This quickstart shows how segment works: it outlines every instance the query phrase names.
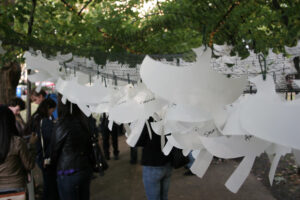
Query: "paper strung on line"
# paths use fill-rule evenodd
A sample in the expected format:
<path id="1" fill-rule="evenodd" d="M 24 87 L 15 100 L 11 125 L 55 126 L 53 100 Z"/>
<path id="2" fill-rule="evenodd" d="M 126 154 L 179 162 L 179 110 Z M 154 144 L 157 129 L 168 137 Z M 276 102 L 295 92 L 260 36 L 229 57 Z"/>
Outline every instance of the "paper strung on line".
<path id="1" fill-rule="evenodd" d="M 96 104 L 104 98 L 108 93 L 108 89 L 104 88 L 101 84 L 100 82 L 96 81 L 93 86 L 85 86 L 78 84 L 76 78 L 72 78 L 71 80 L 64 80 L 60 78 L 59 78 L 57 82 L 56 88 L 59 93 L 63 94 L 65 98 L 66 98 L 71 102 L 77 104 L 82 111 L 87 115 L 89 116 L 91 112 L 87 106 L 87 105 L 91 105 Z"/>
<path id="2" fill-rule="evenodd" d="M 257 93 L 252 95 L 241 95 L 247 83 L 246 78 L 230 79 L 225 76 L 214 71 L 210 68 L 211 56 L 211 49 L 203 52 L 203 48 L 195 49 L 197 56 L 197 61 L 193 66 L 179 67 L 173 66 L 156 61 L 147 56 L 144 60 L 140 72 L 144 82 L 135 86 L 129 84 L 121 87 L 105 88 L 100 81 L 80 72 L 76 72 L 76 77 L 62 75 L 59 71 L 58 61 L 52 61 L 43 58 L 40 53 L 37 57 L 26 53 L 26 60 L 28 67 L 39 72 L 29 76 L 32 81 L 40 81 L 44 79 L 56 81 L 57 89 L 63 96 L 62 102 L 70 101 L 77 104 L 87 117 L 92 111 L 98 113 L 107 113 L 109 118 L 109 129 L 113 128 L 113 122 L 123 123 L 126 130 L 127 142 L 130 146 L 134 147 L 138 141 L 145 126 L 148 130 L 150 139 L 153 133 L 161 136 L 161 147 L 164 154 L 168 155 L 174 147 L 180 148 L 185 156 L 190 152 L 196 159 L 191 168 L 192 172 L 201 178 L 205 174 L 214 156 L 227 159 L 243 157 L 242 161 L 224 185 L 232 192 L 237 192 L 249 174 L 256 156 L 266 151 L 272 164 L 268 175 L 271 185 L 280 157 L 291 151 L 292 146 L 295 150 L 300 148 L 300 135 L 298 134 L 299 126 L 296 119 L 300 109 L 300 100 L 285 102 L 276 94 L 273 80 L 268 75 L 265 81 L 259 76 L 250 80 L 256 85 Z M 224 64 L 229 63 L 237 65 L 237 59 L 241 65 L 246 63 L 239 58 L 230 56 L 231 47 L 215 46 L 216 54 L 223 56 L 217 61 Z M 82 58 L 78 58 L 71 55 L 57 55 L 58 60 L 70 64 L 74 62 L 82 62 Z M 157 121 L 150 124 L 144 123 L 152 116 Z M 83 62 L 92 68 L 94 64 L 92 59 Z M 165 146 L 165 134 L 168 140 Z M 49 70 L 43 67 L 49 65 Z M 300 157 L 295 153 L 296 159 Z"/>
<path id="3" fill-rule="evenodd" d="M 126 141 L 129 146 L 134 147 L 136 144 L 141 135 L 143 129 L 146 121 L 145 119 L 140 119 L 134 122 L 130 125 L 131 133 L 127 139 Z"/>
<path id="4" fill-rule="evenodd" d="M 241 108 L 240 113 L 240 124 L 243 129 L 250 134 L 262 139 L 278 144 L 296 149 L 300 149 L 300 134 L 298 134 L 300 128 L 300 124 L 297 120 L 300 112 L 300 101 L 296 100 L 291 102 L 282 101 L 279 96 L 275 92 L 275 87 L 272 78 L 269 76 L 267 76 L 266 81 L 262 81 L 262 77 L 259 76 L 252 80 L 257 86 L 258 90 L 257 94 L 250 97 L 246 101 Z"/>
<path id="5" fill-rule="evenodd" d="M 131 94 L 130 95 L 126 95 L 122 98 L 113 106 L 109 112 L 110 118 L 117 122 L 122 123 L 130 123 L 137 120 L 142 118 L 147 119 L 151 116 L 157 111 L 161 110 L 164 105 L 165 107 L 166 103 L 167 102 L 161 99 L 155 98 L 154 94 L 150 91 L 142 84 L 140 84 L 137 88 L 133 88 L 126 91 Z"/>
<path id="6" fill-rule="evenodd" d="M 213 119 L 212 118 L 212 116 L 207 112 L 205 110 L 198 106 L 186 105 L 181 104 L 177 104 L 177 105 L 174 104 L 167 107 L 165 119 L 168 120 L 176 121 L 191 122 L 202 122 Z"/>
<path id="7" fill-rule="evenodd" d="M 197 57 L 197 61 L 194 65 L 185 67 L 177 67 L 168 65 L 154 60 L 147 56 L 145 58 L 141 66 L 140 72 L 142 80 L 151 91 L 157 95 L 173 103 L 188 105 L 197 105 L 213 116 L 217 125 L 221 127 L 226 119 L 226 113 L 224 110 L 224 106 L 231 103 L 239 97 L 247 83 L 247 81 L 245 77 L 237 79 L 230 79 L 221 74 L 214 72 L 210 67 L 211 51 L 209 48 L 203 53 L 204 47 L 195 50 Z"/>
<path id="8" fill-rule="evenodd" d="M 54 60 L 52 61 L 47 59 L 43 57 L 41 53 L 40 52 L 37 56 L 33 56 L 30 52 L 26 51 L 24 55 L 26 65 L 27 69 L 37 70 L 38 72 L 34 75 L 36 76 L 28 76 L 29 80 L 33 79 L 32 80 L 32 82 L 39 81 L 48 81 L 56 82 L 58 78 L 61 75 L 59 71 L 60 66 L 58 61 Z"/>
<path id="9" fill-rule="evenodd" d="M 172 142 L 167 142 L 162 151 L 164 154 L 165 155 L 169 155 L 173 147 L 174 146 L 170 143 Z"/>
<path id="10" fill-rule="evenodd" d="M 269 179 L 270 185 L 272 185 L 276 169 L 278 165 L 279 161 L 281 157 L 281 156 L 285 156 L 286 154 L 291 153 L 291 148 L 276 144 L 271 144 L 265 151 L 267 154 L 269 158 L 271 163 L 271 167 L 269 173 Z"/>
<path id="11" fill-rule="evenodd" d="M 126 138 L 127 136 L 128 138 L 131 133 L 131 130 L 129 124 L 123 124 L 125 131 Z"/>
<path id="12" fill-rule="evenodd" d="M 208 150 L 202 149 L 198 154 L 192 166 L 191 166 L 190 170 L 199 177 L 202 178 L 206 172 L 214 156 L 207 151 Z"/>
<path id="13" fill-rule="evenodd" d="M 288 54 L 292 55 L 292 58 L 299 56 L 300 56 L 300 40 L 298 40 L 297 45 L 293 47 L 289 47 L 285 46 L 285 49 Z"/>
<path id="14" fill-rule="evenodd" d="M 200 134 L 190 133 L 186 134 L 174 133 L 173 131 L 172 135 L 173 137 L 176 141 L 182 148 L 183 149 L 202 149 L 203 147 L 203 143 L 202 145 Z"/>
<path id="15" fill-rule="evenodd" d="M 239 165 L 234 172 L 226 182 L 225 185 L 231 192 L 236 193 L 244 182 L 250 173 L 250 172 L 255 160 L 255 156 L 245 156 L 242 161 Z"/>
<path id="16" fill-rule="evenodd" d="M 233 136 L 207 137 L 203 137 L 202 135 L 201 139 L 202 143 L 207 150 L 215 156 L 226 159 L 235 158 L 246 156 L 259 156 L 271 143 L 268 142 L 251 136 Z"/>

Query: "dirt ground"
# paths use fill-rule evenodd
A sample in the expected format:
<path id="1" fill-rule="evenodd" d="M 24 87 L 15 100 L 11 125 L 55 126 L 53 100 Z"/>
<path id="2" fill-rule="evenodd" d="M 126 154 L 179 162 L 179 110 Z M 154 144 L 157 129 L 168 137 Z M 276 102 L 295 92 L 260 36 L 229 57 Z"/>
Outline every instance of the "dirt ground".
<path id="1" fill-rule="evenodd" d="M 253 174 L 257 177 L 257 179 L 263 183 L 276 199 L 281 200 L 300 200 L 300 174 L 298 174 L 298 168 L 295 162 L 292 154 L 289 154 L 284 157 L 282 157 L 277 168 L 272 187 L 269 182 L 268 175 L 270 167 L 270 163 L 266 154 L 264 154 L 257 159 L 252 170 Z"/>
<path id="2" fill-rule="evenodd" d="M 203 178 L 195 176 L 183 176 L 186 169 L 182 168 L 173 171 L 169 193 L 169 200 L 246 200 L 299 200 L 299 176 L 296 177 L 289 169 L 286 175 L 291 178 L 285 178 L 285 182 L 280 178 L 275 178 L 272 188 L 266 178 L 269 170 L 267 158 L 263 156 L 256 160 L 253 171 L 248 177 L 240 189 L 236 194 L 230 192 L 224 185 L 226 181 L 237 166 L 239 162 L 235 160 L 226 160 L 223 162 L 213 161 Z M 130 164 L 130 149 L 125 140 L 125 136 L 119 136 L 120 160 L 108 160 L 109 168 L 103 177 L 96 175 L 92 181 L 91 186 L 91 200 L 146 200 L 142 179 L 142 166 L 139 164 L 134 165 Z M 290 165 L 291 160 L 287 159 L 286 163 L 281 161 L 276 173 L 276 177 L 281 177 L 283 172 L 281 170 L 285 171 Z M 38 186 L 37 194 L 41 194 L 42 190 L 42 182 L 39 170 L 35 169 L 34 175 Z M 141 149 L 139 149 L 139 158 L 141 155 Z M 290 180 L 295 181 L 292 185 Z M 41 199 L 36 197 L 36 200 Z"/>

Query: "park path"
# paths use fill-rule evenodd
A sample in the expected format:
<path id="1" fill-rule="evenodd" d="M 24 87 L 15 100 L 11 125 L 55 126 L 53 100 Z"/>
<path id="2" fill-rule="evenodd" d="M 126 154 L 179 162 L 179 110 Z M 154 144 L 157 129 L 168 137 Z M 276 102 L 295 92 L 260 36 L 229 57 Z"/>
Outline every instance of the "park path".
<path id="1" fill-rule="evenodd" d="M 224 185 L 226 181 L 234 170 L 238 163 L 232 160 L 227 160 L 221 163 L 213 162 L 202 179 L 195 176 L 183 176 L 185 169 L 178 169 L 173 171 L 169 193 L 169 200 L 276 200 L 260 181 L 258 181 L 254 175 L 250 174 L 241 188 L 238 193 L 234 194 L 229 191 Z M 120 160 L 113 160 L 108 161 L 110 167 L 108 169 L 103 177 L 97 177 L 92 180 L 91 189 L 91 200 L 146 200 L 142 179 L 142 168 L 140 164 L 132 165 L 129 163 L 130 157 L 130 149 L 125 140 L 125 136 L 119 136 Z M 139 149 L 139 159 L 141 155 L 141 149 Z"/>

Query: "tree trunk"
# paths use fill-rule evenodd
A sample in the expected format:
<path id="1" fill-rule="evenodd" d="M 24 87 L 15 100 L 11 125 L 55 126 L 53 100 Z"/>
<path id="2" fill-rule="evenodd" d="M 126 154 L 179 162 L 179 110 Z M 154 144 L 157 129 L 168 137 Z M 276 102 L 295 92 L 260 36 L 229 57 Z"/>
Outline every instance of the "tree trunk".
<path id="1" fill-rule="evenodd" d="M 21 76 L 21 68 L 20 64 L 16 63 L 8 63 L 6 66 L 2 67 L 0 67 L 0 104 L 7 104 L 10 99 L 16 96 L 16 89 L 19 82 L 19 80 Z"/>

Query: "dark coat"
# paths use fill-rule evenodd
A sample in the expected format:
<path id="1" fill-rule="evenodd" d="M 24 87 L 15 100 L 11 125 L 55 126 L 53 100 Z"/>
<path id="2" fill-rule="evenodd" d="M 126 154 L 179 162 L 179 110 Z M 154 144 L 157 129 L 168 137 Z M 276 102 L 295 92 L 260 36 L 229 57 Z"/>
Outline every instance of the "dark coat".
<path id="1" fill-rule="evenodd" d="M 89 132 L 82 123 L 81 120 L 73 117 L 69 117 L 61 121 L 60 119 L 57 123 L 54 128 L 54 137 L 52 143 L 51 160 L 52 164 L 56 164 L 57 171 L 73 170 L 82 170 L 93 167 L 91 161 L 92 152 L 91 137 Z"/>
<path id="2" fill-rule="evenodd" d="M 157 135 L 151 128 L 152 135 L 152 139 L 151 140 L 149 134 L 146 124 L 143 129 L 142 133 L 138 141 L 136 146 L 141 146 L 143 147 L 142 156 L 142 162 L 141 160 L 142 165 L 147 166 L 163 166 L 170 162 L 171 161 L 171 157 L 169 156 L 165 156 L 162 151 L 161 148 L 161 136 Z M 149 120 L 149 124 L 151 121 L 153 120 Z"/>

